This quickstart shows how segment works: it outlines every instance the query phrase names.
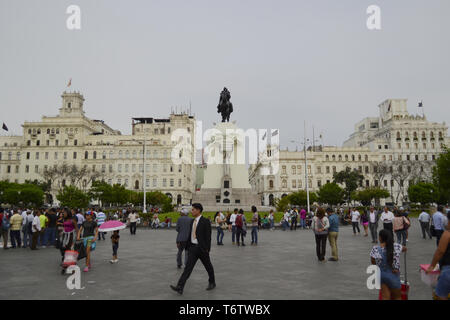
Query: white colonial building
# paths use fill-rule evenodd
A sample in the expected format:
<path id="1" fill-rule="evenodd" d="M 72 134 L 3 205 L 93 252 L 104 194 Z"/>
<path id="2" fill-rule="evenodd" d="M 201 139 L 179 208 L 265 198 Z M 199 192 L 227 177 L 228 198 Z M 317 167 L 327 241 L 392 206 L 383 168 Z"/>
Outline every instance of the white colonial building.
<path id="1" fill-rule="evenodd" d="M 401 204 L 408 201 L 407 190 L 409 184 L 418 180 L 430 180 L 432 175 L 432 167 L 436 158 L 443 149 L 444 145 L 449 145 L 450 140 L 447 134 L 448 126 L 444 123 L 436 123 L 428 121 L 425 116 L 413 116 L 408 113 L 405 99 L 389 99 L 379 105 L 380 117 L 368 117 L 356 124 L 355 131 L 341 147 L 309 147 L 306 152 L 308 185 L 311 191 L 318 191 L 323 184 L 333 181 L 333 174 L 349 168 L 358 170 L 364 177 L 364 181 L 360 187 L 379 186 L 384 188 L 390 192 L 391 196 L 386 202 Z M 305 158 L 305 151 L 295 151 L 281 150 L 276 146 L 268 146 L 267 155 L 278 152 L 278 163 L 277 167 L 260 161 L 255 165 L 250 166 L 250 182 L 260 196 L 262 205 L 272 205 L 275 198 L 280 198 L 294 191 L 306 189 Z M 272 168 L 272 172 L 263 172 L 268 166 Z"/>
<path id="2" fill-rule="evenodd" d="M 27 180 L 52 181 L 53 201 L 58 190 L 65 185 L 75 185 L 85 190 L 89 188 L 93 180 L 102 180 L 111 184 L 121 184 L 131 190 L 143 191 L 145 185 L 147 191 L 158 190 L 170 196 L 175 204 L 187 204 L 191 203 L 195 180 L 194 152 L 184 156 L 177 148 L 177 155 L 191 158 L 183 164 L 174 164 L 171 153 L 183 138 L 188 138 L 185 142 L 195 150 L 195 119 L 186 113 L 172 114 L 166 119 L 142 118 L 132 118 L 132 135 L 123 135 L 118 131 L 111 128 L 101 120 L 93 120 L 86 117 L 83 109 L 84 97 L 78 92 L 63 92 L 62 97 L 62 105 L 57 116 L 50 117 L 44 116 L 40 122 L 24 122 L 23 127 L 23 136 L 0 136 L 0 180 L 22 183 Z M 178 128 L 188 133 L 183 137 L 178 137 L 176 142 L 172 140 L 172 135 Z"/>

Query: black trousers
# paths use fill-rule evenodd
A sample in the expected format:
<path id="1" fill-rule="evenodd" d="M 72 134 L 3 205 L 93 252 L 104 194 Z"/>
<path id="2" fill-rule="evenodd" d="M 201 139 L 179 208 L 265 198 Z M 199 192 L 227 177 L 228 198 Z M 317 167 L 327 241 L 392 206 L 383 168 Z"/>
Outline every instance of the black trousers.
<path id="1" fill-rule="evenodd" d="M 291 222 L 291 230 L 296 230 L 297 226 L 297 219 L 295 218 L 293 218 Z"/>
<path id="2" fill-rule="evenodd" d="M 178 282 L 178 287 L 184 288 L 186 282 L 190 276 L 193 270 L 196 263 L 200 259 L 208 274 L 209 278 L 209 283 L 215 283 L 215 279 L 214 270 L 210 258 L 209 253 L 205 250 L 198 246 L 192 245 L 188 249 L 188 256 L 185 268 L 183 273 L 180 278 Z"/>
<path id="3" fill-rule="evenodd" d="M 393 237 L 393 224 L 391 223 L 383 223 L 383 228 L 386 230 L 390 231 Z"/>
<path id="4" fill-rule="evenodd" d="M 429 222 L 423 222 L 421 221 L 420 223 L 423 236 L 424 239 L 426 239 L 426 233 L 430 239 L 432 238 L 430 230 Z"/>
<path id="5" fill-rule="evenodd" d="M 130 225 L 130 233 L 132 234 L 136 234 L 137 223 L 135 222 L 131 222 Z"/>
<path id="6" fill-rule="evenodd" d="M 356 228 L 359 234 L 360 232 L 359 223 L 357 222 L 352 222 L 353 232 L 355 235 L 356 233 Z"/>
<path id="7" fill-rule="evenodd" d="M 242 240 L 242 244 L 244 244 L 244 230 L 242 228 L 236 227 L 236 241 L 238 245 L 240 244 L 240 240 Z"/>
<path id="8" fill-rule="evenodd" d="M 321 261 L 325 259 L 326 250 L 327 234 L 320 235 L 316 234 L 315 236 L 316 242 L 316 253 L 319 260 Z"/>

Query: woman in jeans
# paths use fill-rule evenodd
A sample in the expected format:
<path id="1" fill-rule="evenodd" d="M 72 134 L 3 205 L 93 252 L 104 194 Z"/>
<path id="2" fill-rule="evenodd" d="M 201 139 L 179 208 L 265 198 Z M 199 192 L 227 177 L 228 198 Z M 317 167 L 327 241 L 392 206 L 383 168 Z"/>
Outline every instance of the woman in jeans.
<path id="1" fill-rule="evenodd" d="M 312 220 L 312 229 L 315 233 L 316 245 L 316 250 L 317 256 L 319 261 L 325 262 L 326 245 L 328 233 L 329 224 L 329 220 L 325 215 L 325 210 L 322 208 L 318 208 L 316 215 Z"/>
<path id="2" fill-rule="evenodd" d="M 448 223 L 446 229 L 442 235 L 437 249 L 435 253 L 431 264 L 426 273 L 433 271 L 435 268 L 437 263 L 439 263 L 440 273 L 437 285 L 435 289 L 435 294 L 437 299 L 442 300 L 448 300 L 448 296 L 450 295 L 450 230 L 450 213 L 447 213 L 447 217 Z"/>
<path id="3" fill-rule="evenodd" d="M 223 224 L 224 220 L 222 220 L 222 215 L 220 212 L 216 212 L 215 218 L 215 222 L 217 231 L 217 245 L 223 245 L 223 241 L 224 233 L 222 227 L 222 222 Z"/>
<path id="4" fill-rule="evenodd" d="M 403 216 L 399 210 L 395 210 L 395 214 L 394 212 L 395 217 L 393 221 L 393 229 L 397 237 L 397 243 L 402 244 L 402 246 L 406 246 L 407 226 L 410 224 L 406 217 Z"/>
<path id="5" fill-rule="evenodd" d="M 97 224 L 93 219 L 93 211 L 86 213 L 86 221 L 83 222 L 82 226 L 79 230 L 77 240 L 81 240 L 80 239 L 81 234 L 83 234 L 83 239 L 84 245 L 86 249 L 86 265 L 83 271 L 88 272 L 91 267 L 90 259 L 91 257 L 91 253 L 95 248 L 96 244 L 96 240 L 98 236 L 98 228 Z"/>
<path id="6" fill-rule="evenodd" d="M 406 251 L 406 247 L 394 242 L 390 231 L 384 229 L 379 232 L 379 245 L 373 247 L 370 255 L 372 264 L 376 265 L 380 268 L 381 282 L 381 294 L 383 300 L 401 300 L 400 266 L 400 253 Z"/>

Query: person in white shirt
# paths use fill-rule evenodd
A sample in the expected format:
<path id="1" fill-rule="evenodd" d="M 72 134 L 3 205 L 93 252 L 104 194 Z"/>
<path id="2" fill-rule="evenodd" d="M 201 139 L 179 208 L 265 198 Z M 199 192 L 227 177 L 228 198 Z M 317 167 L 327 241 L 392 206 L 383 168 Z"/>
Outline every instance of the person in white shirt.
<path id="1" fill-rule="evenodd" d="M 430 240 L 432 237 L 430 230 L 430 215 L 423 209 L 418 219 L 420 223 L 423 236 L 423 239 L 426 239 L 426 234 L 428 234 Z"/>
<path id="2" fill-rule="evenodd" d="M 393 213 L 390 211 L 389 210 L 387 206 L 386 208 L 385 206 L 384 211 L 381 216 L 381 220 L 383 223 L 383 228 L 391 232 L 393 236 L 393 227 L 392 223 L 394 219 L 395 218 Z"/>
<path id="3" fill-rule="evenodd" d="M 128 220 L 130 224 L 130 231 L 131 235 L 136 235 L 136 231 L 137 227 L 138 216 L 136 212 L 137 211 L 132 211 L 128 216 Z"/>
<path id="4" fill-rule="evenodd" d="M 273 232 L 275 228 L 274 225 L 274 214 L 273 210 L 270 210 L 269 216 L 270 226 L 270 227 Z"/>
<path id="5" fill-rule="evenodd" d="M 41 214 L 40 210 L 38 210 L 32 214 L 34 214 L 34 216 L 32 224 L 32 233 L 33 231 L 32 240 L 31 250 L 38 250 L 36 247 L 38 239 L 39 236 L 41 231 L 41 227 L 40 218 L 39 218 Z"/>
<path id="6" fill-rule="evenodd" d="M 371 206 L 369 212 L 368 216 L 369 220 L 369 227 L 372 239 L 372 243 L 378 243 L 378 236 L 377 231 L 378 227 L 379 215 L 377 211 L 375 210 L 373 206 Z"/>
<path id="7" fill-rule="evenodd" d="M 236 226 L 235 224 L 238 211 L 237 207 L 233 212 L 230 217 L 230 221 L 232 225 L 232 242 L 233 246 L 235 244 L 236 236 Z"/>
<path id="8" fill-rule="evenodd" d="M 360 213 L 354 208 L 352 208 L 351 211 L 351 215 L 353 231 L 354 235 L 356 235 L 356 229 L 358 232 L 359 235 L 360 233 L 359 223 L 360 219 Z"/>
<path id="9" fill-rule="evenodd" d="M 22 228 L 23 236 L 23 247 L 26 248 L 31 245 L 32 233 L 32 225 L 34 218 L 32 211 L 28 210 L 22 212 L 22 216 L 24 217 L 23 222 Z"/>

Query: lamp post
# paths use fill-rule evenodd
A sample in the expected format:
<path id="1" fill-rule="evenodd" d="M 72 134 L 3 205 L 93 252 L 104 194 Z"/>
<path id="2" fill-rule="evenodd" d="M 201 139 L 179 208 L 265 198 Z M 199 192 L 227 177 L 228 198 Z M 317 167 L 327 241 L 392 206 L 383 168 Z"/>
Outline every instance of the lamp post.
<path id="1" fill-rule="evenodd" d="M 147 213 L 146 206 L 146 162 L 145 164 L 146 156 L 146 143 L 145 130 L 144 133 L 144 140 L 142 141 L 134 139 L 131 140 L 143 145 L 143 183 L 142 181 L 143 187 L 143 213 Z"/>
<path id="2" fill-rule="evenodd" d="M 292 143 L 298 143 L 303 146 L 304 152 L 305 178 L 305 182 L 307 198 L 307 212 L 309 213 L 310 212 L 310 208 L 309 185 L 308 170 L 307 151 L 307 145 L 310 141 L 310 140 L 306 138 L 306 122 L 304 122 L 304 137 L 303 142 L 294 140 L 291 140 Z"/>

